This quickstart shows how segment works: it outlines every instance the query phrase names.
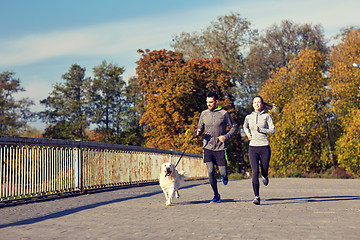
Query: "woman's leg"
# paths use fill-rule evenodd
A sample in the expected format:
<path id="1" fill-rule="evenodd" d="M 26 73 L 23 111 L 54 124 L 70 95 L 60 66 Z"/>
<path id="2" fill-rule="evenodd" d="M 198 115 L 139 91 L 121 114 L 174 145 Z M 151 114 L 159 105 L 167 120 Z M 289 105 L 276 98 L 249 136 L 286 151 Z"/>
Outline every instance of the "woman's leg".
<path id="1" fill-rule="evenodd" d="M 252 183 L 254 194 L 255 196 L 259 196 L 259 160 L 257 151 L 257 147 L 255 147 L 249 146 L 249 157 L 250 163 L 252 170 Z"/>
<path id="2" fill-rule="evenodd" d="M 269 161 L 270 163 L 271 151 L 270 146 L 263 146 L 261 152 L 260 157 L 260 161 L 261 173 L 263 177 L 267 178 L 268 177 Z"/>

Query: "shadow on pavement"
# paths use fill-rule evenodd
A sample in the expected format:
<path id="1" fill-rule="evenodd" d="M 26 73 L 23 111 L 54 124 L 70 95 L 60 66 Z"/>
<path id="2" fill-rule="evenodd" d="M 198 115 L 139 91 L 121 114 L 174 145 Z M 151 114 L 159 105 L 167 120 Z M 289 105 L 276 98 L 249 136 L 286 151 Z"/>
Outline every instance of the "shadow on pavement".
<path id="1" fill-rule="evenodd" d="M 60 217 L 73 214 L 82 211 L 110 204 L 136 199 L 150 197 L 159 194 L 160 194 L 164 193 L 160 190 L 161 191 L 157 191 L 153 192 L 129 197 L 121 198 L 90 204 L 79 207 L 68 209 L 61 211 L 33 218 L 26 219 L 11 223 L 3 224 L 0 225 L 0 229 L 9 227 L 14 226 L 24 225 L 31 224 L 43 221 L 49 219 L 59 218 Z M 190 184 L 180 188 L 190 188 L 208 183 L 197 183 L 195 184 Z"/>
<path id="2" fill-rule="evenodd" d="M 264 204 L 261 205 L 283 204 L 296 203 L 303 203 L 322 202 L 330 202 L 345 201 L 356 200 L 360 200 L 360 196 L 313 196 L 311 197 L 307 197 L 287 198 L 274 198 L 266 199 Z M 265 203 L 267 202 L 274 202 L 269 204 Z"/>
<path id="3" fill-rule="evenodd" d="M 210 204 L 210 199 L 208 200 L 191 201 L 185 202 L 173 203 L 173 205 L 188 205 L 205 204 Z M 237 201 L 233 199 L 221 199 L 221 202 L 219 203 L 214 203 L 217 204 L 225 203 L 230 202 L 247 202 L 244 200 L 239 200 Z"/>

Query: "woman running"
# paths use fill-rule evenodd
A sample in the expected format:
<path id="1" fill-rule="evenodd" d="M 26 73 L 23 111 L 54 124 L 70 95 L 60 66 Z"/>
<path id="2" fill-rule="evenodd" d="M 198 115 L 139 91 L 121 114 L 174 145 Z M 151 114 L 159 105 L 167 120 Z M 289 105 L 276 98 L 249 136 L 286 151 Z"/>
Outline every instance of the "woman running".
<path id="1" fill-rule="evenodd" d="M 267 134 L 275 134 L 275 128 L 272 119 L 268 113 L 268 111 L 272 109 L 274 105 L 264 102 L 262 97 L 256 96 L 253 100 L 253 105 L 254 111 L 250 114 L 246 116 L 243 127 L 245 133 L 250 141 L 249 146 L 249 152 L 248 152 L 250 163 L 252 170 L 252 184 L 255 197 L 253 203 L 260 206 L 259 183 L 259 161 L 260 163 L 261 173 L 264 185 L 267 186 L 269 182 L 268 175 L 268 171 L 271 153 L 271 151 Z"/>

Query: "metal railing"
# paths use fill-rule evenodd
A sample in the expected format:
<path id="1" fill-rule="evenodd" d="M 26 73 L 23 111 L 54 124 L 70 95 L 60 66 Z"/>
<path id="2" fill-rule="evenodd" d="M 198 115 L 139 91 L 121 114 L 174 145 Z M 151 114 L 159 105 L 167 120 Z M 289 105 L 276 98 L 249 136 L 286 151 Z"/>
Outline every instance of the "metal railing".
<path id="1" fill-rule="evenodd" d="M 0 136 L 0 200 L 3 201 L 63 193 L 80 192 L 90 189 L 96 189 L 158 181 L 160 172 L 160 165 L 165 162 L 176 162 L 182 153 L 181 152 L 141 147 L 68 140 Z M 177 168 L 186 172 L 188 177 L 194 179 L 207 178 L 207 173 L 206 165 L 202 163 L 202 155 L 185 153 Z"/>

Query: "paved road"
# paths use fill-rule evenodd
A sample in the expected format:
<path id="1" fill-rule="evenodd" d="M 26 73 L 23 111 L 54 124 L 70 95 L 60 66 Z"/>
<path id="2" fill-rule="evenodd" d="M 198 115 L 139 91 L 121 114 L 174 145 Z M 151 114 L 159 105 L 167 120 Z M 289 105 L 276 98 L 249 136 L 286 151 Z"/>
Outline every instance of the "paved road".
<path id="1" fill-rule="evenodd" d="M 261 206 L 252 205 L 252 197 L 251 180 L 233 180 L 225 187 L 219 181 L 219 187 L 223 202 L 216 204 L 207 203 L 212 197 L 210 186 L 205 180 L 187 182 L 180 191 L 181 198 L 175 200 L 174 206 L 165 207 L 165 199 L 158 185 L 154 185 L 116 190 L 73 197 L 0 208 L 0 239 L 184 239 L 335 239 L 360 239 L 360 179 L 345 180 L 335 179 L 271 179 L 267 187 L 261 186 L 260 190 L 262 199 Z"/>

